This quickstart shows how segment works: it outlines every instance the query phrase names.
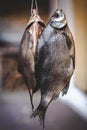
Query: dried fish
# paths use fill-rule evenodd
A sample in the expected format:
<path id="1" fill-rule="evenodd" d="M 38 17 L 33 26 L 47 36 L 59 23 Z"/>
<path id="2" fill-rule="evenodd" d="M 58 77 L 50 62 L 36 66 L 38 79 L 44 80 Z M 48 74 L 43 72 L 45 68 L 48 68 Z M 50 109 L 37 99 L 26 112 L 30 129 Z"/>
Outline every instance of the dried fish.
<path id="1" fill-rule="evenodd" d="M 29 21 L 26 28 L 21 41 L 18 54 L 18 69 L 19 73 L 21 73 L 23 75 L 24 81 L 29 91 L 30 97 L 32 107 L 32 111 L 34 109 L 33 100 L 32 102 L 33 91 L 35 84 L 35 71 L 34 67 L 35 65 L 34 60 L 35 62 L 34 58 L 35 60 L 35 53 L 36 49 L 37 41 L 42 31 L 45 26 L 44 22 L 43 21 L 40 17 L 38 13 L 38 10 L 36 9 L 32 9 L 32 13 Z"/>
<path id="2" fill-rule="evenodd" d="M 41 88 L 41 100 L 39 105 L 32 115 L 30 116 L 36 118 L 34 117 L 39 116 L 40 120 L 43 124 L 43 128 L 44 127 L 44 123 L 45 115 L 47 109 L 50 103 L 59 96 L 59 95 L 61 91 L 62 95 L 66 94 L 68 90 L 71 77 L 74 71 L 75 67 L 75 50 L 74 41 L 71 33 L 67 23 L 65 14 L 63 10 L 58 10 L 58 8 L 50 19 L 47 25 L 44 29 L 38 41 L 37 47 L 36 50 L 35 72 L 36 78 L 36 88 Z"/>

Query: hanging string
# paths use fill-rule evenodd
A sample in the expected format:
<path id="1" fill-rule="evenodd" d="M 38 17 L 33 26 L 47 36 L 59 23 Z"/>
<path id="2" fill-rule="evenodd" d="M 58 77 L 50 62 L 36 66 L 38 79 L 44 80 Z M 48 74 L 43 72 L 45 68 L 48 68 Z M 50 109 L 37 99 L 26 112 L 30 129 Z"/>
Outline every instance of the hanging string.
<path id="1" fill-rule="evenodd" d="M 34 9 L 34 2 L 35 4 L 35 9 L 38 10 L 37 1 L 38 0 L 32 0 L 31 5 L 31 12 L 32 14 L 32 9 Z"/>
<path id="2" fill-rule="evenodd" d="M 36 8 L 38 10 L 37 4 L 37 0 L 35 0 Z"/>
<path id="3" fill-rule="evenodd" d="M 34 0 L 32 0 L 31 5 L 31 13 L 32 15 L 33 4 Z"/>

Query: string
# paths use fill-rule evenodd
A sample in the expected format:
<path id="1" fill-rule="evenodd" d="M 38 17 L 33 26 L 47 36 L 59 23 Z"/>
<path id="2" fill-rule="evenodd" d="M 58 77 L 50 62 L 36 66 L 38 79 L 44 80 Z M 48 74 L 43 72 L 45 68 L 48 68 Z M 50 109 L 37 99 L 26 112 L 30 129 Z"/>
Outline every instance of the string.
<path id="1" fill-rule="evenodd" d="M 38 11 L 37 1 L 38 0 L 35 0 L 36 8 Z"/>
<path id="2" fill-rule="evenodd" d="M 32 15 L 33 4 L 34 0 L 32 0 L 31 5 L 31 13 Z"/>
<path id="3" fill-rule="evenodd" d="M 38 0 L 32 0 L 31 5 L 31 13 L 32 15 L 32 10 L 34 7 L 34 3 L 35 1 L 35 6 L 36 10 L 38 10 L 37 1 Z"/>

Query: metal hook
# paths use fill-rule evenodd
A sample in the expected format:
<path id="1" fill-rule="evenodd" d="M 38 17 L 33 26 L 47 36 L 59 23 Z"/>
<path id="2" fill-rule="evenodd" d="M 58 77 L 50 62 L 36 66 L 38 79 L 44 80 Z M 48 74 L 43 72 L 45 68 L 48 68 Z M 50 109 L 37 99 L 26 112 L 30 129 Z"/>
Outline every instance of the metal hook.
<path id="1" fill-rule="evenodd" d="M 37 4 L 37 0 L 32 0 L 31 7 L 31 15 L 32 13 L 32 9 L 34 8 L 34 4 L 35 2 L 35 7 L 37 11 L 38 9 Z"/>

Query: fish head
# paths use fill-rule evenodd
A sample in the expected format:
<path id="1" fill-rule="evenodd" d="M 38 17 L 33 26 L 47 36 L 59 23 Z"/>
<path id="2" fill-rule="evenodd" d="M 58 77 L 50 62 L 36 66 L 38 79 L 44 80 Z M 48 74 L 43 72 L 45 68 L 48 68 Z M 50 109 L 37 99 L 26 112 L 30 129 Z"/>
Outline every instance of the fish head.
<path id="1" fill-rule="evenodd" d="M 60 10 L 57 9 L 53 15 L 50 20 L 50 25 L 55 28 L 60 29 L 66 26 L 67 22 L 65 14 L 63 10 L 62 9 Z"/>

